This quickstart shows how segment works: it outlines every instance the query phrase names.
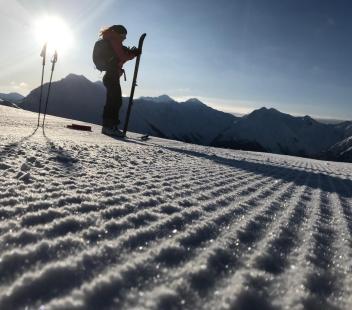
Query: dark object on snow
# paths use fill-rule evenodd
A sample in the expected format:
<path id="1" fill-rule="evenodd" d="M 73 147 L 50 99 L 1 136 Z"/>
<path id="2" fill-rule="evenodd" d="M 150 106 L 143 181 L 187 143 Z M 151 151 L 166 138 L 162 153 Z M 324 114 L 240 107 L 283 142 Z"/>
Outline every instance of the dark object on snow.
<path id="1" fill-rule="evenodd" d="M 107 71 L 112 68 L 114 68 L 117 64 L 117 58 L 109 40 L 107 39 L 102 38 L 97 41 L 96 42 L 93 49 L 93 61 L 97 69 L 101 71 Z"/>
<path id="2" fill-rule="evenodd" d="M 73 125 L 67 125 L 67 128 L 76 130 L 87 131 L 92 131 L 91 126 L 81 125 L 75 124 L 71 124 Z"/>
<path id="3" fill-rule="evenodd" d="M 143 34 L 142 34 L 139 40 L 138 49 L 139 52 L 137 57 L 135 66 L 133 79 L 131 91 L 130 95 L 128 108 L 123 132 L 125 136 L 128 128 L 129 119 L 133 102 L 133 99 L 135 88 L 137 85 L 137 78 L 140 60 L 142 52 L 143 43 L 146 36 L 146 33 L 145 33 Z"/>

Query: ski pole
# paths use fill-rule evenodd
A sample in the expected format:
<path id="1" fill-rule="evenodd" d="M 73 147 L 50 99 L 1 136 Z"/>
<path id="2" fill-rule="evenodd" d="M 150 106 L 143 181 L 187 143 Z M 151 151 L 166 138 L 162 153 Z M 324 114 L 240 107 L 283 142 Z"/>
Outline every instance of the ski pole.
<path id="1" fill-rule="evenodd" d="M 38 107 L 39 105 L 38 114 L 38 120 L 37 127 L 39 127 L 40 117 L 41 111 L 41 107 L 42 97 L 43 89 L 44 71 L 46 59 L 46 55 L 47 43 L 45 43 L 43 47 L 40 55 L 43 59 L 42 64 L 41 84 L 40 89 L 40 95 L 39 102 Z"/>
<path id="2" fill-rule="evenodd" d="M 49 83 L 47 96 L 46 101 L 44 114 L 42 126 L 44 130 L 44 125 L 46 116 L 48 103 L 50 92 L 52 81 L 53 74 L 58 57 L 57 51 L 55 49 L 55 52 L 51 60 L 52 66 L 50 79 Z"/>
<path id="3" fill-rule="evenodd" d="M 146 36 L 146 33 L 142 34 L 139 40 L 138 49 L 140 53 L 137 57 L 135 66 L 133 79 L 131 91 L 129 101 L 128 108 L 126 116 L 123 134 L 125 137 L 127 132 L 130 115 L 133 102 L 133 99 L 135 88 L 137 85 L 137 77 L 139 66 L 142 50 L 144 40 Z"/>

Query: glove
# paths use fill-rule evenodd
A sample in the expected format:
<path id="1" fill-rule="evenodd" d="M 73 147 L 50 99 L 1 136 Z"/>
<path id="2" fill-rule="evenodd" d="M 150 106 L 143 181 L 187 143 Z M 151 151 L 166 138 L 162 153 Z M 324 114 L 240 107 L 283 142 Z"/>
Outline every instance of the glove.
<path id="1" fill-rule="evenodd" d="M 131 51 L 134 55 L 134 56 L 138 57 L 137 56 L 141 55 L 141 50 L 135 47 L 132 47 Z"/>

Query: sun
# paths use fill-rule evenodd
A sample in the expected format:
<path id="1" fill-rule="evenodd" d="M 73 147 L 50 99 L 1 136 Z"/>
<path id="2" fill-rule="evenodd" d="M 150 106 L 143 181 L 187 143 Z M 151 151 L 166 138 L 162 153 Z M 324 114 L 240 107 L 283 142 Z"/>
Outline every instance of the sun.
<path id="1" fill-rule="evenodd" d="M 60 54 L 64 53 L 72 46 L 73 42 L 73 37 L 72 32 L 70 28 L 63 19 L 57 16 L 52 16 L 48 15 L 37 19 L 34 25 L 34 32 L 37 40 L 40 45 L 47 43 L 47 47 L 48 51 L 52 53 L 55 49 Z"/>

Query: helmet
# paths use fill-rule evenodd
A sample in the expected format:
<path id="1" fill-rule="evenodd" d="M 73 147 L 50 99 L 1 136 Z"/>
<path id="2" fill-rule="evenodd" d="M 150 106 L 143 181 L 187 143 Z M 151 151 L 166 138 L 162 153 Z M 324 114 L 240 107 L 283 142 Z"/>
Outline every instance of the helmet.
<path id="1" fill-rule="evenodd" d="M 114 25 L 110 27 L 109 26 L 109 30 L 111 30 L 120 34 L 127 34 L 127 29 L 122 25 Z"/>

